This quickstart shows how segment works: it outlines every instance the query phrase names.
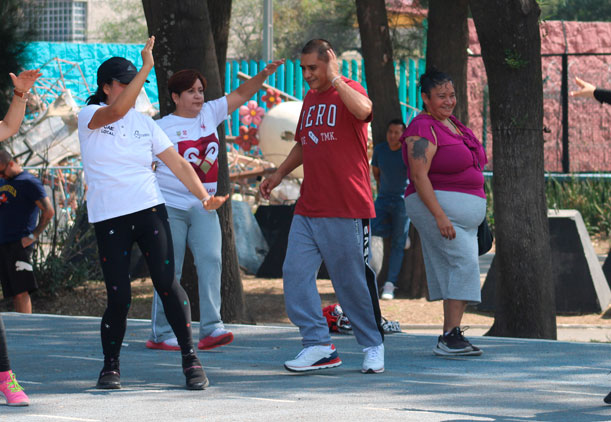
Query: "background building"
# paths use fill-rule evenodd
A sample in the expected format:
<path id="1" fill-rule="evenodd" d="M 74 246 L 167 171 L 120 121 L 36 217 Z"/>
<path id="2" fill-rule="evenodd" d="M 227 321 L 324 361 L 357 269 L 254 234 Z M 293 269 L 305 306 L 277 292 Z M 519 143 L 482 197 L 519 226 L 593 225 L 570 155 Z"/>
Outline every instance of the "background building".
<path id="1" fill-rule="evenodd" d="M 34 20 L 34 26 L 37 32 L 35 40 L 42 41 L 83 42 L 87 40 L 87 28 L 88 2 L 84 0 L 31 0 L 25 4 L 25 14 Z"/>

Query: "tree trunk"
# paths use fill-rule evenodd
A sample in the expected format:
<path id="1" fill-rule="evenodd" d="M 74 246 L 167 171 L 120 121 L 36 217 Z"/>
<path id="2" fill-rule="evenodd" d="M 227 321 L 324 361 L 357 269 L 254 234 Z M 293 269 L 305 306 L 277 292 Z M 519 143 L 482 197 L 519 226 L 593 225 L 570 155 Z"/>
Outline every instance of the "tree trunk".
<path id="1" fill-rule="evenodd" d="M 455 116 L 466 125 L 468 125 L 467 70 L 468 27 L 467 22 L 469 0 L 429 0 L 427 41 L 426 62 L 427 71 L 432 65 L 439 70 L 449 74 L 453 78 L 457 101 L 454 112 Z"/>
<path id="2" fill-rule="evenodd" d="M 357 15 L 364 59 L 368 94 L 373 103 L 373 116 L 372 131 L 374 144 L 386 141 L 387 124 L 390 120 L 402 117 L 400 106 L 393 62 L 393 54 L 389 31 L 385 0 L 356 0 Z M 426 279 L 417 275 L 424 272 L 424 264 L 418 238 L 412 244 L 416 247 L 411 252 L 407 251 L 404 257 L 402 269 L 397 282 L 399 289 L 398 293 L 412 295 L 426 290 Z M 390 248 L 384 247 L 384 261 L 388 261 Z M 405 268 L 408 261 L 415 267 Z"/>
<path id="3" fill-rule="evenodd" d="M 219 36 L 223 57 L 226 53 L 227 40 L 222 37 L 229 33 L 218 26 L 224 22 L 228 22 L 230 10 L 226 5 L 231 2 L 210 1 L 215 7 L 211 9 L 215 19 L 215 27 L 211 25 L 208 3 L 195 0 L 183 0 L 179 1 L 167 0 L 142 0 L 150 34 L 156 35 L 156 44 L 153 52 L 156 64 L 155 68 L 158 84 L 161 114 L 165 115 L 174 110 L 167 89 L 167 81 L 174 71 L 186 68 L 194 68 L 200 70 L 208 81 L 206 97 L 210 101 L 224 95 L 212 27 Z M 231 202 L 227 201 L 218 211 L 222 235 L 222 278 L 221 293 L 222 297 L 221 314 L 224 321 L 246 321 L 246 314 L 243 290 L 239 269 L 232 221 Z M 218 130 L 220 146 L 218 160 L 219 165 L 218 184 L 218 194 L 223 195 L 231 192 L 223 128 Z M 188 292 L 191 302 L 192 311 L 198 308 L 199 295 L 191 288 Z M 185 275 L 190 274 L 192 278 L 196 272 L 186 268 L 183 272 L 183 280 L 186 286 L 198 285 L 196 280 L 185 280 Z"/>
<path id="4" fill-rule="evenodd" d="M 226 53 L 227 53 L 231 14 L 232 0 L 208 0 L 208 8 L 210 19 L 212 35 L 213 36 L 217 60 L 221 83 L 221 87 L 224 87 L 225 83 Z"/>
<path id="5" fill-rule="evenodd" d="M 496 293 L 496 311 L 494 325 L 488 334 L 500 336 L 556 339 L 555 296 L 552 276 L 549 231 L 544 184 L 543 133 L 542 129 L 543 107 L 542 73 L 541 69 L 539 20 L 540 10 L 535 0 L 471 0 L 470 4 L 481 46 L 482 54 L 488 77 L 493 138 L 494 174 L 493 182 L 496 231 L 496 257 L 499 267 L 499 278 Z"/>
<path id="6" fill-rule="evenodd" d="M 372 131 L 374 144 L 386 141 L 386 125 L 392 119 L 401 118 L 401 112 L 393 62 L 393 54 L 388 25 L 385 2 L 384 0 L 356 0 L 356 7 L 362 46 L 362 52 L 364 59 L 368 94 L 373 103 L 373 116 Z"/>

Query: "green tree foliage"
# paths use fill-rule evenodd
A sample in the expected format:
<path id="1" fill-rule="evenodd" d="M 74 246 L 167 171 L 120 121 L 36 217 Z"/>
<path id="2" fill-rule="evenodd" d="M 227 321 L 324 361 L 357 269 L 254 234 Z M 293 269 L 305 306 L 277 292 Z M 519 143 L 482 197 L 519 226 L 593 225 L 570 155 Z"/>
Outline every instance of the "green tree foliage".
<path id="1" fill-rule="evenodd" d="M 293 59 L 298 58 L 303 44 L 313 38 L 323 38 L 329 40 L 339 54 L 349 50 L 362 51 L 354 1 L 342 0 L 274 0 L 273 6 L 274 24 L 274 57 Z M 263 0 L 234 0 L 231 16 L 229 57 L 243 60 L 259 60 L 261 56 L 262 40 Z M 389 17 L 390 35 L 395 59 L 402 59 L 422 54 L 424 32 L 422 26 L 410 28 L 396 27 L 396 21 Z"/>
<path id="2" fill-rule="evenodd" d="M 13 85 L 9 75 L 10 72 L 17 74 L 22 70 L 22 63 L 24 63 L 24 52 L 28 41 L 32 39 L 34 33 L 32 24 L 26 20 L 22 7 L 23 2 L 20 0 L 2 0 L 0 3 L 0 120 L 5 114 L 12 98 L 12 93 Z"/>
<path id="3" fill-rule="evenodd" d="M 360 42 L 356 17 L 356 9 L 353 1 L 339 0 L 275 0 L 273 4 L 274 26 L 274 57 L 297 58 L 304 43 L 313 38 L 324 38 L 331 42 L 339 53 L 348 50 L 360 50 Z M 230 28 L 230 55 L 235 55 L 237 59 L 252 60 L 258 60 L 261 56 L 263 8 L 262 0 L 234 0 Z"/>
<path id="4" fill-rule="evenodd" d="M 611 21 L 611 2 L 608 0 L 548 0 L 541 2 L 542 18 L 548 20 L 583 21 Z"/>
<path id="5" fill-rule="evenodd" d="M 416 57 L 422 57 L 424 54 L 424 39 L 426 35 L 423 23 L 419 23 L 414 22 L 414 26 L 410 27 L 400 27 L 401 15 L 397 14 L 387 13 L 391 41 L 394 60 L 401 60 Z M 401 3 L 401 0 L 386 0 L 386 5 L 387 9 L 395 3 Z M 420 7 L 424 8 L 428 8 L 428 0 L 420 0 Z"/>
<path id="6" fill-rule="evenodd" d="M 121 11 L 121 13 L 103 21 L 100 29 L 102 33 L 102 41 L 106 43 L 141 43 L 148 38 L 148 32 L 142 4 L 140 0 L 109 0 L 112 10 Z"/>

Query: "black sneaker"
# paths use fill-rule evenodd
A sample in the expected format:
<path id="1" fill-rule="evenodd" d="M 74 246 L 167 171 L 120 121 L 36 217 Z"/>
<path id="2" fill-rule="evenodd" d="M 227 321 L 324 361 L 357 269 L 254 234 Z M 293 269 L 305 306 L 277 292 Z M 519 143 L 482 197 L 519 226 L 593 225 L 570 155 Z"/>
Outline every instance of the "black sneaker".
<path id="1" fill-rule="evenodd" d="M 199 360 L 195 354 L 191 355 L 183 356 L 183 360 L 182 364 L 183 368 L 183 372 L 186 378 L 186 388 L 189 390 L 202 390 L 209 386 L 209 381 Z"/>
<path id="2" fill-rule="evenodd" d="M 611 392 L 605 397 L 604 402 L 608 404 L 611 404 Z"/>
<path id="3" fill-rule="evenodd" d="M 98 381 L 96 387 L 98 389 L 121 389 L 120 381 L 120 377 L 119 360 L 113 360 L 108 362 L 105 361 L 104 367 L 100 373 Z"/>
<path id="4" fill-rule="evenodd" d="M 482 350 L 477 347 L 472 345 L 463 335 L 464 331 L 461 330 L 460 327 L 456 327 L 447 334 L 439 336 L 437 345 L 434 349 L 434 354 L 441 356 L 478 356 L 482 354 Z"/>

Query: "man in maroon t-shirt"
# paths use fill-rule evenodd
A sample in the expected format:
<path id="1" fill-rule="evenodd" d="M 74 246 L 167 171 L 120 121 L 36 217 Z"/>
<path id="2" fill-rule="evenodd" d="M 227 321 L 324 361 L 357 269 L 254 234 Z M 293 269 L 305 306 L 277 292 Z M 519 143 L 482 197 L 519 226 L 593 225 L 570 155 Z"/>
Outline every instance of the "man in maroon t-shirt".
<path id="1" fill-rule="evenodd" d="M 285 362 L 285 369 L 300 372 L 339 366 L 341 361 L 329 335 L 327 323 L 322 314 L 320 297 L 316 285 L 316 275 L 323 259 L 327 268 L 340 304 L 351 323 L 358 343 L 364 346 L 365 355 L 361 372 L 375 373 L 384 372 L 384 349 L 375 276 L 367 264 L 369 244 L 369 219 L 375 216 L 370 185 L 367 152 L 367 126 L 372 117 L 372 104 L 362 86 L 356 82 L 340 76 L 336 55 L 327 41 L 316 39 L 308 42 L 302 50 L 301 65 L 304 77 L 310 88 L 304 100 L 295 136 L 296 144 L 276 172 L 261 183 L 260 190 L 265 199 L 284 177 L 302 163 L 304 167 L 304 178 L 290 231 L 287 251 L 283 267 L 284 291 L 287 313 L 292 322 L 299 327 L 304 348 L 295 359 Z"/>

